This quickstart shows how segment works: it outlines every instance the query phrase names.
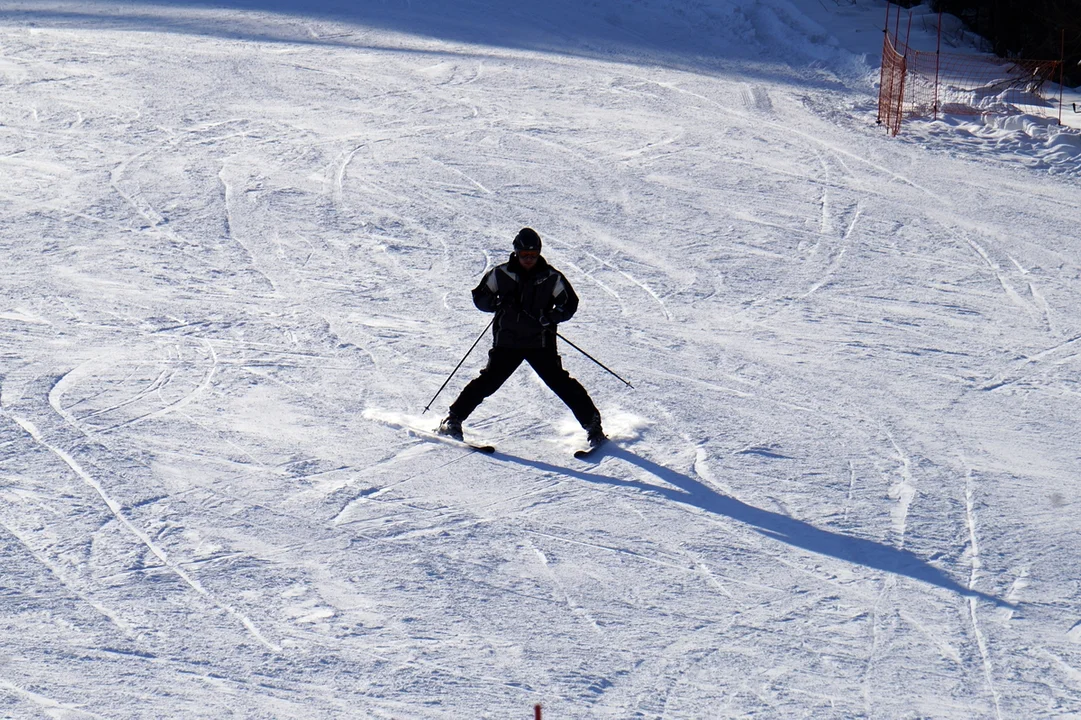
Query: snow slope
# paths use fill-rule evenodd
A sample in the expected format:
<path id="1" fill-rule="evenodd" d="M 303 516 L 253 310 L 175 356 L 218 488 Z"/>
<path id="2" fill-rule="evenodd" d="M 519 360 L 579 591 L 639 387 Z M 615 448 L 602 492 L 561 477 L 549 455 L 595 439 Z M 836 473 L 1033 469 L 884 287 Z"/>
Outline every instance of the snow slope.
<path id="1" fill-rule="evenodd" d="M 1081 542 L 1078 537 L 1081 310 L 1077 136 L 1024 118 L 1000 124 L 912 123 L 895 140 L 874 124 L 882 6 L 875 0 L 633 0 L 496 3 L 440 0 L 117 3 L 9 1 L 0 10 L 0 533 L 2 550 L 0 710 L 5 717 L 525 718 L 541 702 L 548 718 L 1081 718 Z M 592 392 L 617 443 L 594 463 L 570 457 L 584 437 L 562 405 L 525 369 L 468 419 L 467 434 L 496 443 L 497 456 L 469 453 L 407 432 L 412 423 L 430 427 L 485 358 L 476 350 L 426 416 L 422 410 L 489 319 L 473 309 L 468 291 L 524 224 L 540 230 L 548 259 L 573 282 L 583 305 L 561 332 L 633 382 L 632 391 L 566 346 L 563 362 Z"/>

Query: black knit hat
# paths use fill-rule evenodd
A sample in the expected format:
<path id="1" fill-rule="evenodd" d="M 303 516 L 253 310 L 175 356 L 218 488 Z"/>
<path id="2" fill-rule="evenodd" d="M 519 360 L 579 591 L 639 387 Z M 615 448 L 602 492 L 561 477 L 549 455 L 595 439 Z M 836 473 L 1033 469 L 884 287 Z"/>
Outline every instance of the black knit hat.
<path id="1" fill-rule="evenodd" d="M 526 227 L 521 229 L 516 236 L 513 242 L 513 247 L 516 252 L 523 251 L 533 251 L 540 252 L 542 244 L 539 234 L 531 228 Z"/>

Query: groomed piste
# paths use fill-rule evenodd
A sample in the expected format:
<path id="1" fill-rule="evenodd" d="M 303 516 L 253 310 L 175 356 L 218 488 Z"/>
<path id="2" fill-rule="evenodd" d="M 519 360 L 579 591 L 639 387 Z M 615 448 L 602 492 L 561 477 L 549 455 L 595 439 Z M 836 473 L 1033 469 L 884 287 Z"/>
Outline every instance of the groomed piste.
<path id="1" fill-rule="evenodd" d="M 541 703 L 545 720 L 663 718 L 1034 720 L 1081 713 L 1081 491 L 1081 271 L 1079 130 L 1038 117 L 911 119 L 896 139 L 875 123 L 884 4 L 878 0 L 468 0 L 137 2 L 15 0 L 0 10 L 0 716 L 16 718 L 366 718 L 436 720 L 529 718 Z M 465 439 L 497 447 L 491 455 L 426 437 L 486 359 L 484 338 L 427 414 L 422 410 L 491 317 L 475 310 L 469 292 L 526 225 L 544 237 L 544 256 L 574 284 L 581 307 L 558 331 L 632 383 L 633 390 L 565 344 L 562 363 L 590 390 L 612 441 L 585 462 L 572 456 L 586 436 L 567 410 L 525 366 L 467 420 Z M 926 11 L 917 9 L 910 44 L 933 51 Z M 962 32 L 951 51 L 978 52 Z"/>

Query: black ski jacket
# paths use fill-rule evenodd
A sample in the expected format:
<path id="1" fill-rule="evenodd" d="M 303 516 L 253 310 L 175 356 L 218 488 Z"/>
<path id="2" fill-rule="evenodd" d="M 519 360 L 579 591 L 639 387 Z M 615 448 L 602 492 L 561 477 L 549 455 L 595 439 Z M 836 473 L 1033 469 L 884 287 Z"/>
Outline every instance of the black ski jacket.
<path id="1" fill-rule="evenodd" d="M 549 265 L 543 257 L 539 257 L 531 271 L 527 272 L 518 262 L 516 256 L 512 254 L 509 261 L 493 268 L 486 273 L 472 293 L 474 303 L 481 311 L 497 313 L 493 324 L 494 346 L 529 349 L 555 346 L 557 324 L 570 319 L 577 310 L 579 300 L 572 287 L 564 275 Z M 548 321 L 547 325 L 542 325 L 542 319 Z"/>

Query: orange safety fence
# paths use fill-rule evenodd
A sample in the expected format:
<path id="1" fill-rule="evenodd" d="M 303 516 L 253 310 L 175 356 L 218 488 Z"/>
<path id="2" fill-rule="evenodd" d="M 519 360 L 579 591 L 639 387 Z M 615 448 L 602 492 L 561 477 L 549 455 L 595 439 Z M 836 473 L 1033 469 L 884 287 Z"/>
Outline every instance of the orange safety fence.
<path id="1" fill-rule="evenodd" d="M 897 135 L 900 129 L 902 118 L 906 76 L 906 58 L 896 50 L 888 32 L 884 36 L 884 42 L 881 67 L 878 118 L 878 122 L 885 125 L 891 135 Z"/>
<path id="2" fill-rule="evenodd" d="M 1045 87 L 1057 79 L 1061 85 L 1063 63 L 1058 60 L 1033 60 L 910 50 L 906 42 L 899 41 L 900 9 L 898 5 L 893 37 L 889 27 L 892 8 L 888 5 L 883 47 L 879 94 L 878 121 L 893 135 L 898 135 L 903 117 L 937 117 L 941 114 L 970 115 L 996 115 L 1029 114 L 1053 117 L 1061 113 L 1060 100 L 1047 98 Z"/>
<path id="3" fill-rule="evenodd" d="M 1048 114 L 1057 112 L 1057 104 L 1049 101 L 1044 91 L 1046 85 L 1057 78 L 1061 64 L 1056 60 L 1005 59 L 991 56 L 944 54 L 914 51 L 908 55 L 908 87 L 905 96 L 905 111 L 912 116 L 936 116 L 941 113 L 971 115 Z"/>

